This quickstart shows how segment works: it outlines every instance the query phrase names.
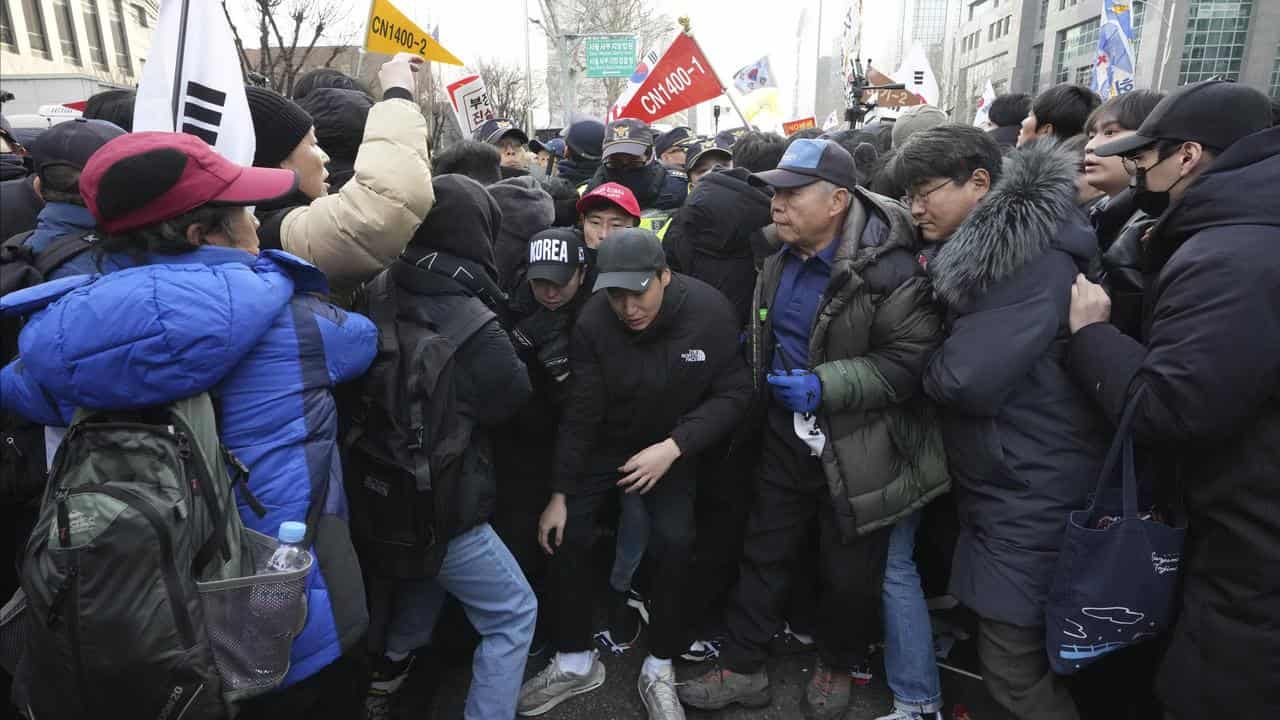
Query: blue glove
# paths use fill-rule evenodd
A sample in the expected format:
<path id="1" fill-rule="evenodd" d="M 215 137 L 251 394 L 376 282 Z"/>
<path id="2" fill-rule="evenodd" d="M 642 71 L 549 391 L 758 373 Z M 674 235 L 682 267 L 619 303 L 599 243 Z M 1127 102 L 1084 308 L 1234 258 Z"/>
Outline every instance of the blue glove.
<path id="1" fill-rule="evenodd" d="M 777 401 L 794 412 L 805 414 L 813 413 L 820 406 L 822 393 L 821 383 L 818 377 L 810 371 L 801 369 L 791 369 L 787 375 L 769 374 L 766 381 L 772 386 L 772 393 Z"/>

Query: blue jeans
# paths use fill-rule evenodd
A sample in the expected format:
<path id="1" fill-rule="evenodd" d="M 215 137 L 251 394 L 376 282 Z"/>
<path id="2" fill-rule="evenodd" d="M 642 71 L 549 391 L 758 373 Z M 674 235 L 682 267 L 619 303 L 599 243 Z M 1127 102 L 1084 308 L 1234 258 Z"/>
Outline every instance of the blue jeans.
<path id="1" fill-rule="evenodd" d="M 936 663 L 930 618 L 914 559 L 915 536 L 920 523 L 920 511 L 898 521 L 890 535 L 882 595 L 884 623 L 884 663 L 887 683 L 895 698 L 895 709 L 924 714 L 938 712 L 941 708 L 942 694 L 938 669 Z"/>
<path id="2" fill-rule="evenodd" d="M 473 656 L 472 678 L 464 715 L 467 720 L 510 720 L 514 716 L 537 614 L 537 601 L 517 562 L 487 522 L 451 540 L 437 577 L 431 579 L 402 582 L 397 590 L 394 613 L 388 629 L 387 650 L 393 653 L 409 653 L 429 643 L 447 592 L 456 597 L 482 639 Z"/>
<path id="3" fill-rule="evenodd" d="M 644 503 L 644 496 L 634 493 L 630 494 L 620 493 L 620 513 L 616 541 L 615 559 L 610 576 L 610 587 L 619 593 L 629 591 L 635 573 L 643 559 L 648 543 L 650 526 L 648 513 Z"/>

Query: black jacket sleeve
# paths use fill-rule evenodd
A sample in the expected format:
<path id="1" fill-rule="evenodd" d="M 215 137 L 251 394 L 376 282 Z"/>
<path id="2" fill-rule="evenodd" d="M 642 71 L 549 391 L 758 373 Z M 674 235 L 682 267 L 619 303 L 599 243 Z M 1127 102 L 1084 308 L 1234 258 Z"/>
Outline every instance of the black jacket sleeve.
<path id="1" fill-rule="evenodd" d="M 1169 262 L 1156 281 L 1156 302 L 1145 348 L 1107 323 L 1086 326 L 1072 337 L 1069 360 L 1076 380 L 1114 422 L 1118 422 L 1128 398 L 1145 386 L 1146 394 L 1135 417 L 1135 431 L 1141 439 L 1166 443 L 1225 435 L 1257 413 L 1280 386 L 1280 264 L 1274 249 L 1274 236 L 1235 227 L 1207 230 L 1190 239 Z"/>
<path id="2" fill-rule="evenodd" d="M 1066 254 L 1052 251 L 1029 263 L 1010 277 L 990 289 L 969 312 L 958 315 L 954 320 L 949 335 L 932 358 L 924 376 L 924 392 L 936 402 L 968 415 L 989 417 L 996 415 L 1019 380 L 1025 376 L 1061 332 L 1065 332 L 1070 289 L 1078 270 Z"/>
<path id="3" fill-rule="evenodd" d="M 525 365 L 519 358 L 507 334 L 495 317 L 464 342 L 455 355 L 456 383 L 459 402 L 468 409 L 477 424 L 483 426 L 499 425 L 513 417 L 529 399 L 532 393 L 531 382 Z"/>
<path id="4" fill-rule="evenodd" d="M 596 441 L 596 432 L 605 415 L 606 390 L 599 359 L 591 339 L 589 325 L 579 320 L 571 334 L 569 351 L 570 371 L 568 398 L 560 422 L 552 480 L 552 491 L 572 494 L 586 465 L 588 457 Z"/>
<path id="5" fill-rule="evenodd" d="M 726 299 L 718 297 L 720 307 L 706 307 L 699 310 L 715 316 L 707 319 L 708 358 L 716 358 L 712 383 L 701 403 L 678 420 L 670 436 L 679 447 L 683 455 L 696 455 L 730 434 L 744 416 L 752 395 L 753 387 L 751 372 L 741 352 L 735 330 L 737 322 Z"/>

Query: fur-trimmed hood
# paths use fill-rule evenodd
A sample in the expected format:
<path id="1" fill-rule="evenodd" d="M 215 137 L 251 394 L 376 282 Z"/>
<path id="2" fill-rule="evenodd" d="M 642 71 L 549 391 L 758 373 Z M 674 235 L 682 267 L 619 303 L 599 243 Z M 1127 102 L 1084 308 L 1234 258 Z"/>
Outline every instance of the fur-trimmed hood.
<path id="1" fill-rule="evenodd" d="M 1087 227 L 1076 203 L 1075 180 L 1078 162 L 1075 156 L 1060 149 L 1056 143 L 1041 141 L 1009 153 L 1004 162 L 1003 176 L 943 246 L 930 265 L 936 295 L 950 307 L 963 307 L 1051 249 L 1059 249 L 1086 263 L 1097 251 L 1096 239 L 1090 232 L 1063 232 L 1064 221 L 1076 220 L 1075 225 Z"/>

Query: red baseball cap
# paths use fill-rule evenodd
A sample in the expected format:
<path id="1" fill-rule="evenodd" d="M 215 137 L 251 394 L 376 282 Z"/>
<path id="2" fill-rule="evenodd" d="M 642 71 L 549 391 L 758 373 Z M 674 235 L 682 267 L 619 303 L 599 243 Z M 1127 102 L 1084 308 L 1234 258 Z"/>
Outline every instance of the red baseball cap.
<path id="1" fill-rule="evenodd" d="M 611 182 L 600 185 L 580 198 L 576 206 L 579 213 L 584 215 L 590 210 L 605 204 L 611 204 L 615 205 L 637 219 L 641 218 L 641 212 L 637 201 L 631 190 L 624 186 L 615 182 Z"/>
<path id="2" fill-rule="evenodd" d="M 108 142 L 90 157 L 80 176 L 80 190 L 88 208 L 105 232 L 116 233 L 146 227 L 174 218 L 205 205 L 242 206 L 262 204 L 290 194 L 298 187 L 296 174 L 289 170 L 241 166 L 224 158 L 202 140 L 190 134 L 165 132 L 141 132 L 123 135 Z"/>

